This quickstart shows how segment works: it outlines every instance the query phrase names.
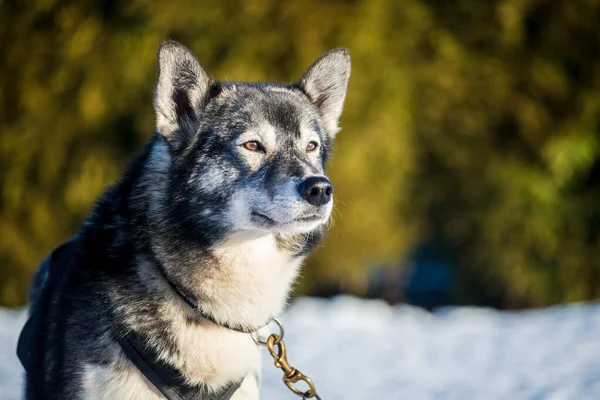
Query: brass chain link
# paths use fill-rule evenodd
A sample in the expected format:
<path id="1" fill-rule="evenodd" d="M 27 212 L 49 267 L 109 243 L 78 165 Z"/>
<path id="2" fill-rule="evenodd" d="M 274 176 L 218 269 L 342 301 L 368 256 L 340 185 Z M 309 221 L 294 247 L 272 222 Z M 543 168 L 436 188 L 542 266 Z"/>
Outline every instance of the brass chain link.
<path id="1" fill-rule="evenodd" d="M 254 337 L 256 344 L 265 345 L 274 361 L 274 366 L 282 370 L 284 375 L 282 379 L 285 385 L 295 394 L 303 399 L 309 399 L 313 398 L 317 400 L 322 400 L 317 393 L 315 385 L 311 379 L 290 365 L 287 360 L 287 355 L 285 343 L 283 341 L 283 326 L 279 320 L 273 318 L 273 320 L 279 326 L 280 334 L 273 333 L 268 337 L 266 341 L 262 341 Z M 301 381 L 305 382 L 308 386 L 308 390 L 302 391 L 294 385 Z"/>

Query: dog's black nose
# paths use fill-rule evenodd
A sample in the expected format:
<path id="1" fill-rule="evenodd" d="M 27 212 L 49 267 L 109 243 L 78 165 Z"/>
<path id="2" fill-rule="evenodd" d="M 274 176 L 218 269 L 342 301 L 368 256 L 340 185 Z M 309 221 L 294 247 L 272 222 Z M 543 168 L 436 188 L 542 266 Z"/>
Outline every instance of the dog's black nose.
<path id="1" fill-rule="evenodd" d="M 328 203 L 331 199 L 333 191 L 333 185 L 327 178 L 320 176 L 314 176 L 306 179 L 298 185 L 298 191 L 303 198 L 311 204 L 316 206 L 320 206 Z"/>

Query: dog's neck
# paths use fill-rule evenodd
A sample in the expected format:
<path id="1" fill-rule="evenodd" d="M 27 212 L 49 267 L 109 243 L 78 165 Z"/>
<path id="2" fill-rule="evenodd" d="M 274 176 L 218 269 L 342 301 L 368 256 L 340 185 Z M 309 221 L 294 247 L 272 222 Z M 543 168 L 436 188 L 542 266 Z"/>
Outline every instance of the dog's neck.
<path id="1" fill-rule="evenodd" d="M 248 236 L 247 232 L 243 235 L 234 235 L 213 248 L 205 255 L 198 258 L 193 266 L 193 274 L 188 270 L 182 271 L 180 267 L 167 269 L 167 273 L 198 301 L 198 308 L 220 324 L 248 328 L 262 326 L 273 316 L 279 314 L 285 305 L 291 286 L 297 275 L 302 259 L 288 251 L 279 249 L 275 238 L 272 234 Z"/>
<path id="2" fill-rule="evenodd" d="M 214 251 L 214 255 L 218 256 L 218 259 L 213 259 L 215 263 L 220 263 L 222 268 L 224 263 L 226 267 L 237 268 L 233 264 L 240 263 L 239 268 L 247 268 L 260 269 L 261 258 L 262 254 L 255 254 L 256 258 L 250 253 L 265 251 L 264 256 L 268 256 L 273 249 L 265 248 L 265 242 L 270 243 L 273 239 L 273 234 L 264 231 L 247 230 L 237 232 Z M 242 322 L 221 319 L 218 321 L 213 315 L 214 307 L 210 310 L 206 310 L 207 301 L 201 302 L 192 294 L 193 288 L 186 287 L 183 281 L 183 286 L 172 280 L 162 264 L 156 261 L 156 268 L 165 282 L 177 297 L 185 303 L 192 311 L 197 316 L 228 329 L 244 333 L 252 333 L 263 327 L 270 322 L 272 316 L 278 313 L 278 307 L 274 307 L 269 318 L 258 325 L 248 325 Z M 298 258 L 287 253 L 289 266 L 279 265 L 271 265 L 276 270 L 282 268 L 291 269 L 298 268 L 299 261 L 294 263 L 293 258 Z M 289 291 L 290 279 L 294 278 L 293 273 L 284 275 L 279 292 Z M 278 254 L 280 261 L 274 257 L 270 260 L 266 259 L 261 263 L 268 263 L 273 260 L 285 263 L 286 251 L 278 248 L 271 255 Z M 271 299 L 270 305 L 284 304 L 280 299 Z M 245 284 L 257 284 L 250 277 Z M 236 271 L 230 271 L 228 275 L 236 274 Z M 231 278 L 227 278 L 227 282 L 231 282 Z M 268 286 L 266 279 L 263 283 Z M 247 264 L 258 263 L 253 266 Z M 222 301 L 216 301 L 219 305 Z M 202 297 L 206 299 L 207 295 Z"/>
<path id="3" fill-rule="evenodd" d="M 248 240 L 241 240 L 237 237 L 231 238 L 213 250 L 213 254 L 217 262 L 219 277 L 201 281 L 198 286 L 203 293 L 210 293 L 214 294 L 212 301 L 205 302 L 203 309 L 223 321 L 236 320 L 244 324 L 251 324 L 267 320 L 272 316 L 279 314 L 285 305 L 293 282 L 297 276 L 302 258 L 294 255 L 286 250 L 279 249 L 274 236 L 270 234 Z"/>

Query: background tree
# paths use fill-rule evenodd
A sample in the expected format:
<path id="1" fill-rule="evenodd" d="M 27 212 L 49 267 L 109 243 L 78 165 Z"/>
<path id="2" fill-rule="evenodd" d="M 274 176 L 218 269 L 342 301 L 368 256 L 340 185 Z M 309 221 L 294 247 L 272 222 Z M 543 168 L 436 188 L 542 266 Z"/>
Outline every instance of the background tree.
<path id="1" fill-rule="evenodd" d="M 333 226 L 323 247 L 311 258 L 298 291 L 312 293 L 322 285 L 335 285 L 353 293 L 364 294 L 369 271 L 378 263 L 398 268 L 417 243 L 434 240 L 443 244 L 446 256 L 459 272 L 460 280 L 453 301 L 514 307 L 599 298 L 600 287 L 599 234 L 600 161 L 599 0 L 516 0 L 439 2 L 431 0 L 312 1 L 298 2 L 225 0 L 208 6 L 197 1 L 148 2 L 36 0 L 27 3 L 0 1 L 0 225 L 0 305 L 24 304 L 29 277 L 45 253 L 76 230 L 98 195 L 119 176 L 125 164 L 153 132 L 152 88 L 155 77 L 155 52 L 161 40 L 171 37 L 189 46 L 216 79 L 290 81 L 296 79 L 315 57 L 331 47 L 349 47 L 353 60 L 353 74 L 334 159 L 329 172 L 336 186 L 337 200 Z"/>

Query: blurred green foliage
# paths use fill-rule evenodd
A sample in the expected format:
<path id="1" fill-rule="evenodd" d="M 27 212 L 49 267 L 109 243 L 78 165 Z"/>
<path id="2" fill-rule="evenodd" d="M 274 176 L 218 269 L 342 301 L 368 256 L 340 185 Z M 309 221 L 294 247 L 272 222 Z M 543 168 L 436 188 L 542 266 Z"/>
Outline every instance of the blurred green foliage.
<path id="1" fill-rule="evenodd" d="M 98 195 L 119 176 L 127 161 L 153 133 L 152 93 L 155 76 L 155 52 L 161 40 L 172 37 L 188 46 L 216 79 L 294 81 L 319 54 L 333 47 L 349 47 L 353 61 L 353 74 L 334 159 L 329 170 L 337 192 L 335 223 L 323 247 L 310 260 L 299 290 L 310 293 L 320 284 L 337 284 L 353 293 L 363 293 L 370 267 L 379 264 L 398 265 L 416 243 L 433 239 L 444 243 L 449 259 L 459 269 L 461 286 L 456 301 L 520 307 L 599 298 L 600 285 L 600 2 L 596 0 L 458 0 L 453 2 L 432 0 L 310 1 L 209 2 L 195 1 L 71 1 L 41 0 L 22 2 L 0 0 L 0 271 L 0 305 L 24 304 L 28 280 L 39 262 L 50 249 L 75 231 Z"/>

